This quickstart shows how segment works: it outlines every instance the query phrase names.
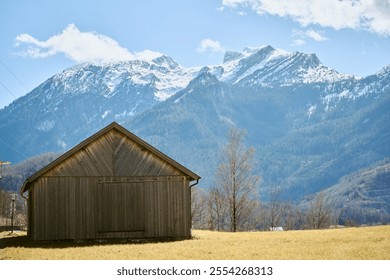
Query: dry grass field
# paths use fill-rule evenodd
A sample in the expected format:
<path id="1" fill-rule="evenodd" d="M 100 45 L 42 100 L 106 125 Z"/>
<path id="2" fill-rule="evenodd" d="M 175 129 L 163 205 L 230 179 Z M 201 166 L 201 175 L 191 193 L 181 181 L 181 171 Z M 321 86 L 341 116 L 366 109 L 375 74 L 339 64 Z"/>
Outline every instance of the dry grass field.
<path id="1" fill-rule="evenodd" d="M 276 232 L 259 232 L 229 233 L 193 230 L 193 240 L 147 243 L 127 243 L 89 242 L 79 243 L 67 241 L 55 242 L 34 242 L 28 239 L 24 233 L 19 233 L 14 236 L 9 236 L 6 232 L 0 233 L 0 260 L 14 259 L 18 260 L 37 259 L 69 260 L 73 259 L 80 260 L 113 259 L 142 260 L 148 259 L 167 260 L 184 260 L 196 259 L 203 260 L 221 260 L 226 259 L 255 260 L 259 259 L 282 260 L 390 260 L 390 226 L 375 226 L 377 227 L 354 228 Z"/>

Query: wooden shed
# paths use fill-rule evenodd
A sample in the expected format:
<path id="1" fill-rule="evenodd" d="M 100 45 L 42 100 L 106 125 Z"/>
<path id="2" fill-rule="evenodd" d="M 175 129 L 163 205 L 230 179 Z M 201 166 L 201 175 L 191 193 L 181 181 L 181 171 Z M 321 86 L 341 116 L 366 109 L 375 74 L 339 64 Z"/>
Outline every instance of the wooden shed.
<path id="1" fill-rule="evenodd" d="M 93 239 L 121 238 L 125 239 L 140 238 L 191 238 L 191 186 L 196 184 L 200 177 L 119 125 L 114 122 L 79 144 L 27 179 L 21 190 L 21 194 L 28 192 L 28 235 L 35 240 Z"/>

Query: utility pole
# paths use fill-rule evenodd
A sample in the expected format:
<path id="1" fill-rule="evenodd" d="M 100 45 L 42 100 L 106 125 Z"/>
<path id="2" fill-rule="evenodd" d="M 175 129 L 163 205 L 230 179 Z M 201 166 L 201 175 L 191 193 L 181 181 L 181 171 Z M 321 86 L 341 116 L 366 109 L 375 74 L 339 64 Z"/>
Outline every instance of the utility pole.
<path id="1" fill-rule="evenodd" d="M 11 222 L 12 226 L 12 233 L 13 231 L 13 219 L 14 209 L 15 197 L 16 196 L 12 195 L 12 210 L 11 208 L 12 212 Z M 5 161 L 1 161 L 0 159 L 0 179 L 2 179 L 2 171 L 3 165 L 7 165 L 11 164 L 11 162 Z M 5 205 L 3 204 L 3 211 Z M 3 202 L 4 203 L 4 199 Z"/>
<path id="2" fill-rule="evenodd" d="M 13 192 L 11 199 L 12 200 L 11 207 L 11 233 L 13 233 L 14 225 L 14 213 L 16 196 Z"/>

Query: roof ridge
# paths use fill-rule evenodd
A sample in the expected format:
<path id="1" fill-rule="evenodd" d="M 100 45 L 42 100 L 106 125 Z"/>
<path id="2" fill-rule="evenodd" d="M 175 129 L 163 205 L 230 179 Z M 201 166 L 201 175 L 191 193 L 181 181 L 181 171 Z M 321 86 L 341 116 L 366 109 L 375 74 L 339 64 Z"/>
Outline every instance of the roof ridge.
<path id="1" fill-rule="evenodd" d="M 116 129 L 130 139 L 140 145 L 144 147 L 156 156 L 169 163 L 189 177 L 190 177 L 191 181 L 195 180 L 199 180 L 201 177 L 188 169 L 167 155 L 163 153 L 144 140 L 134 134 L 116 122 L 114 121 L 108 125 L 87 138 L 63 154 L 41 169 L 36 172 L 32 175 L 26 179 L 20 191 L 21 195 L 29 189 L 31 183 L 47 172 L 52 169 L 63 161 L 76 153 L 80 150 L 111 130 Z"/>

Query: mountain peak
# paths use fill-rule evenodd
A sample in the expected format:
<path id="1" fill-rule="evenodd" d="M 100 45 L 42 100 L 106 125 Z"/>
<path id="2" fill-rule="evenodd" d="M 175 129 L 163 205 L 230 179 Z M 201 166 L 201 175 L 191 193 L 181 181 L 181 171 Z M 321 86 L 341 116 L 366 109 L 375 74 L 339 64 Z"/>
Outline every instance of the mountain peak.
<path id="1" fill-rule="evenodd" d="M 322 64 L 315 53 L 308 53 L 308 54 L 297 52 L 299 53 L 295 53 L 302 58 L 302 66 L 308 69 L 310 68 L 314 68 L 319 66 Z"/>
<path id="2" fill-rule="evenodd" d="M 255 53 L 262 52 L 268 52 L 276 50 L 271 46 L 269 45 L 264 45 L 266 46 L 256 47 L 246 47 L 243 49 L 243 53 L 247 55 L 251 55 Z"/>
<path id="3" fill-rule="evenodd" d="M 211 70 L 208 66 L 204 67 L 199 71 L 197 76 L 190 82 L 189 86 L 199 85 L 199 84 L 203 85 L 207 85 L 214 84 L 219 82 L 216 76 L 211 73 Z"/>
<path id="4" fill-rule="evenodd" d="M 390 76 L 390 65 L 388 65 L 384 67 L 377 73 L 378 76 L 382 76 L 382 77 L 386 76 Z"/>
<path id="5" fill-rule="evenodd" d="M 137 60 L 153 61 L 153 60 L 162 56 L 164 56 L 165 55 L 159 52 L 152 51 L 148 49 L 145 50 L 140 52 L 137 52 L 135 56 Z"/>
<path id="6" fill-rule="evenodd" d="M 223 63 L 225 63 L 233 61 L 238 60 L 255 55 L 259 55 L 266 54 L 275 50 L 272 46 L 268 45 L 260 47 L 245 47 L 242 52 L 235 51 L 231 50 L 226 51 L 224 56 Z"/>
<path id="7" fill-rule="evenodd" d="M 276 49 L 269 45 L 259 47 L 250 47 L 244 48 L 242 52 L 232 51 L 226 51 L 223 64 L 213 66 L 211 72 L 214 74 L 222 81 L 234 84 L 243 83 L 247 86 L 251 85 L 266 86 L 282 86 L 299 83 L 335 82 L 348 79 L 355 78 L 354 76 L 342 74 L 323 65 L 315 53 L 290 52 L 280 49 Z"/>
<path id="8" fill-rule="evenodd" d="M 159 65 L 170 69 L 174 69 L 180 66 L 179 65 L 179 64 L 170 57 L 166 55 L 162 55 L 162 56 L 154 58 L 152 61 L 154 63 Z"/>
<path id="9" fill-rule="evenodd" d="M 236 60 L 244 57 L 245 56 L 241 53 L 236 51 L 226 51 L 224 56 L 223 63 L 224 63 Z"/>

